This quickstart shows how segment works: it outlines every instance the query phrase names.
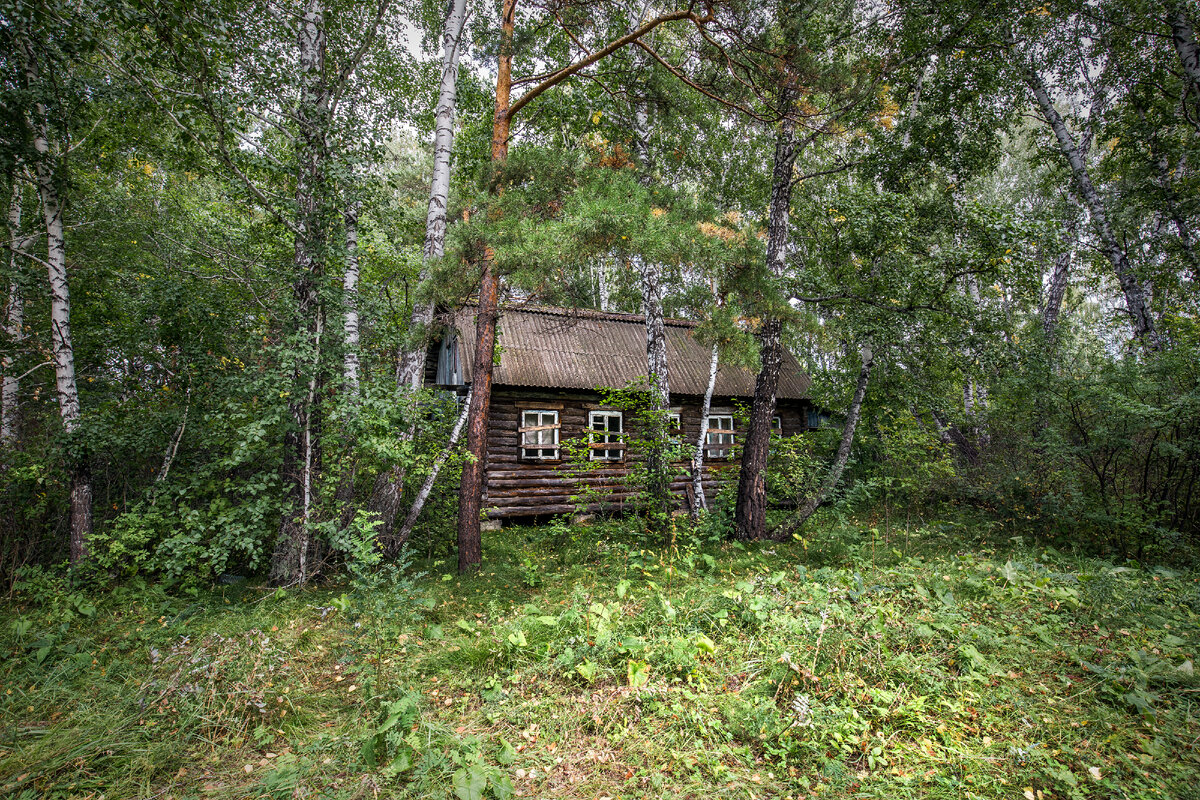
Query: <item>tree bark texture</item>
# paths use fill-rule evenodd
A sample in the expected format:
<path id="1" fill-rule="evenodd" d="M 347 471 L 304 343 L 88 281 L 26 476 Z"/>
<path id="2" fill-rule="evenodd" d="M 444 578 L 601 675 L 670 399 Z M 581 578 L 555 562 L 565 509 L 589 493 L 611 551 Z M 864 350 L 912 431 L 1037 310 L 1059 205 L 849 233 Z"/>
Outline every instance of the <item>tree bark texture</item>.
<path id="1" fill-rule="evenodd" d="M 646 454 L 647 488 L 651 511 L 666 515 L 670 510 L 670 484 L 668 448 L 668 424 L 667 413 L 670 406 L 669 374 L 663 306 L 663 291 L 660 266 L 651 260 L 639 259 L 641 271 L 650 398 L 651 423 L 650 438 Z"/>
<path id="2" fill-rule="evenodd" d="M 837 486 L 849 460 L 854 434 L 861 414 L 861 410 L 873 365 L 874 354 L 870 346 L 863 346 L 861 353 L 861 366 L 852 400 L 847 412 L 837 452 L 825 479 L 814 494 L 806 501 L 794 519 L 773 534 L 773 538 L 784 538 L 807 521 Z"/>
<path id="3" fill-rule="evenodd" d="M 776 405 L 776 394 L 782 360 L 782 322 L 775 317 L 765 321 L 759 335 L 761 367 L 756 379 L 755 391 L 743 445 L 735 517 L 735 535 L 737 539 L 756 540 L 766 536 L 765 518 L 767 502 L 766 491 L 766 473 L 771 431 L 771 421 Z"/>
<path id="4" fill-rule="evenodd" d="M 488 415 L 490 406 L 498 308 L 498 280 L 492 269 L 490 248 L 485 255 L 476 328 L 478 332 L 475 347 L 471 400 L 468 406 L 467 460 L 463 467 L 460 489 L 457 532 L 458 552 L 458 568 L 460 573 L 477 569 L 481 562 L 482 552 L 480 523 L 484 473 L 486 469 Z"/>
<path id="5" fill-rule="evenodd" d="M 766 484 L 765 474 L 771 435 L 771 420 L 775 410 L 777 389 L 782 359 L 782 322 L 776 317 L 766 317 L 759 334 L 761 368 L 756 378 L 755 391 L 743 445 L 735 511 L 735 537 L 744 540 L 765 538 Z M 789 242 L 790 205 L 793 166 L 797 155 L 796 129 L 791 107 L 793 92 L 790 88 L 783 88 L 780 98 L 781 121 L 776 140 L 768 221 L 766 260 L 769 274 L 776 279 L 784 274 L 786 254 Z"/>
<path id="6" fill-rule="evenodd" d="M 693 519 L 698 518 L 700 511 L 707 508 L 706 498 L 703 487 L 703 469 L 708 427 L 707 421 L 711 408 L 711 404 L 719 363 L 719 348 L 715 343 L 712 348 L 708 381 L 700 413 L 700 429 L 691 465 L 693 494 L 692 498 L 691 515 Z"/>
<path id="7" fill-rule="evenodd" d="M 1197 44 L 1192 23 L 1187 13 L 1187 3 L 1176 1 L 1170 11 L 1170 22 L 1172 30 L 1172 40 L 1185 72 L 1191 93 L 1200 101 L 1200 48 Z"/>
<path id="8" fill-rule="evenodd" d="M 447 224 L 447 212 L 456 109 L 456 93 L 458 66 L 462 50 L 462 33 L 467 14 L 466 0 L 452 0 L 445 23 L 440 85 L 435 115 L 434 160 L 426 222 L 422 269 L 417 281 L 422 282 L 428 277 L 427 266 L 429 262 L 443 257 Z M 429 331 L 434 315 L 433 303 L 421 299 L 414 303 L 408 329 L 409 345 L 400 356 L 397 371 L 397 385 L 415 390 L 421 387 Z"/>
<path id="9" fill-rule="evenodd" d="M 68 471 L 71 479 L 69 552 L 71 564 L 81 564 L 88 556 L 93 524 L 91 476 L 86 453 L 75 440 L 81 414 L 70 323 L 71 305 L 68 281 L 62 200 L 56 174 L 60 156 L 51 150 L 48 113 L 43 102 L 34 103 L 34 117 L 31 122 L 35 155 L 34 176 L 42 208 L 47 244 L 47 265 L 50 293 L 51 347 L 56 376 L 56 390 L 62 425 L 68 439 Z M 36 91 L 42 78 L 33 45 L 27 38 L 21 38 L 25 66 L 25 76 L 28 86 Z"/>
<path id="10" fill-rule="evenodd" d="M 21 277 L 24 271 L 24 263 L 19 253 L 26 252 L 32 243 L 32 238 L 24 236 L 21 228 L 22 206 L 22 193 L 18 185 L 14 185 L 7 216 L 7 226 L 11 250 L 9 263 L 11 275 L 5 310 L 4 328 L 6 339 L 6 349 L 0 364 L 0 374 L 4 375 L 0 389 L 0 445 L 10 448 L 16 446 L 19 436 L 18 410 L 20 389 L 20 379 L 15 373 L 15 355 L 19 350 L 25 337 L 24 326 L 24 300 Z"/>
<path id="11" fill-rule="evenodd" d="M 1089 211 L 1092 223 L 1100 242 L 1100 248 L 1112 266 L 1125 297 L 1126 307 L 1134 338 L 1150 349 L 1158 349 L 1160 343 L 1149 309 L 1145 291 L 1111 225 L 1107 209 L 1093 184 L 1082 152 L 1055 106 L 1041 77 L 1034 68 L 1024 67 L 1025 81 L 1032 92 L 1043 117 L 1054 133 L 1060 150 L 1068 162 L 1077 192 Z"/>
<path id="12" fill-rule="evenodd" d="M 272 562 L 270 580 L 279 585 L 304 585 L 310 577 L 310 558 L 314 550 L 310 527 L 316 496 L 316 483 L 321 461 L 320 439 L 322 419 L 320 400 L 322 335 L 325 320 L 320 288 L 324 275 L 325 239 L 323 216 L 326 149 L 329 109 L 329 96 L 325 76 L 325 56 L 326 40 L 324 10 L 321 0 L 308 0 L 298 27 L 299 73 L 299 98 L 296 111 L 297 125 L 296 149 L 297 169 L 296 197 L 297 217 L 293 269 L 293 292 L 296 308 L 295 367 L 293 371 L 294 400 L 288 405 L 294 426 L 285 437 L 284 476 L 290 490 Z"/>
<path id="13" fill-rule="evenodd" d="M 359 338 L 358 285 L 360 272 L 358 254 L 358 220 L 361 204 L 358 200 L 348 201 L 344 214 L 344 227 L 346 252 L 343 284 L 344 330 L 343 378 L 345 390 L 352 398 L 357 399 L 359 392 L 359 373 L 360 369 L 359 346 Z"/>

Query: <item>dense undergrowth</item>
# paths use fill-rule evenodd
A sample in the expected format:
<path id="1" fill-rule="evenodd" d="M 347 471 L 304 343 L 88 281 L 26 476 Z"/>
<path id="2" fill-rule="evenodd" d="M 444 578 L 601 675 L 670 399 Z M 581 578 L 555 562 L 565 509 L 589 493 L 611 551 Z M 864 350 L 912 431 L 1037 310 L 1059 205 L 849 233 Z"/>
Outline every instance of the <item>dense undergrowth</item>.
<path id="1" fill-rule="evenodd" d="M 29 573 L 1 614 L 0 797 L 348 798 L 385 796 L 486 797 L 1182 798 L 1195 796 L 1200 782 L 1200 686 L 1192 667 L 1200 641 L 1200 575 L 1152 565 L 1117 564 L 1017 539 L 989 539 L 971 524 L 945 522 L 888 534 L 850 523 L 832 525 L 787 545 L 686 544 L 683 531 L 671 548 L 653 547 L 616 522 L 505 529 L 486 540 L 483 573 L 460 579 L 448 557 L 365 573 L 346 584 L 288 593 L 240 582 L 182 598 L 142 583 L 85 592 L 45 573 Z"/>

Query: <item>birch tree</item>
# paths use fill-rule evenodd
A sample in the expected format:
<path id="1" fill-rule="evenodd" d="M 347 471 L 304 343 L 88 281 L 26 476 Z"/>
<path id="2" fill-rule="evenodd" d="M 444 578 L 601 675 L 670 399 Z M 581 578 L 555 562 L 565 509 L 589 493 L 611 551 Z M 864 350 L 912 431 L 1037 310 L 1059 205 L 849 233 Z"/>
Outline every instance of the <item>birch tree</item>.
<path id="1" fill-rule="evenodd" d="M 63 213 L 64 199 L 59 188 L 63 185 L 63 162 L 68 146 L 66 142 L 52 140 L 51 125 L 46 99 L 52 90 L 54 77 L 48 74 L 52 66 L 47 61 L 52 47 L 36 37 L 43 32 L 31 26 L 19 39 L 20 55 L 23 61 L 25 87 L 35 99 L 29 112 L 28 121 L 33 162 L 32 171 L 41 207 L 47 253 L 42 264 L 47 268 L 50 299 L 51 354 L 54 364 L 60 421 L 68 441 L 68 471 L 70 478 L 70 504 L 69 551 L 72 564 L 80 564 L 87 559 L 93 526 L 91 473 L 84 443 L 76 440 L 80 425 L 81 409 L 75 369 L 75 356 L 71 333 L 71 307 Z"/>
<path id="2" fill-rule="evenodd" d="M 10 277 L 5 309 L 4 331 L 7 339 L 5 353 L 0 363 L 0 372 L 3 382 L 0 391 L 0 444 L 9 447 L 15 447 L 19 439 L 19 428 L 20 376 L 15 373 L 16 356 L 25 338 L 24 310 L 25 306 L 23 273 L 25 258 L 21 255 L 30 249 L 33 243 L 33 237 L 26 235 L 22 227 L 22 216 L 23 186 L 14 179 L 12 183 L 12 192 L 7 215 L 7 229 L 10 249 L 9 258 Z"/>
<path id="3" fill-rule="evenodd" d="M 444 23 L 442 56 L 437 104 L 435 109 L 434 158 L 426 217 L 421 270 L 418 276 L 418 295 L 409 318 L 404 344 L 397 360 L 396 383 L 398 390 L 411 392 L 421 388 L 429 336 L 434 314 L 433 301 L 424 295 L 430 264 L 444 257 L 456 109 L 459 63 L 463 49 L 463 32 L 467 14 L 466 0 L 452 0 Z M 405 469 L 397 464 L 378 475 L 368 506 L 379 522 L 378 533 L 382 540 L 391 542 L 394 525 L 401 506 Z M 418 515 L 424 502 L 419 493 L 408 516 Z M 410 424 L 400 435 L 406 440 L 412 440 L 416 427 Z M 440 463 L 433 471 L 434 479 L 440 470 Z"/>

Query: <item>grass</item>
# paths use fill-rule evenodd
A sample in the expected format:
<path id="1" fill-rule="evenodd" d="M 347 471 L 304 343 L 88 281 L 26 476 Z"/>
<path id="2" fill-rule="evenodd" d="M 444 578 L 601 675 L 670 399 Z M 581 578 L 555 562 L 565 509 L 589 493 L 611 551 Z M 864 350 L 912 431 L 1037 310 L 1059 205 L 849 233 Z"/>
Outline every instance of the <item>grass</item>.
<path id="1" fill-rule="evenodd" d="M 292 798 L 442 797 L 1167 798 L 1196 797 L 1200 779 L 1200 685 L 1191 669 L 1199 642 L 1200 574 L 1102 560 L 1012 541 L 989 543 L 973 527 L 944 523 L 887 543 L 856 525 L 832 525 L 792 544 L 652 547 L 612 521 L 587 527 L 508 528 L 487 539 L 482 573 L 460 579 L 449 556 L 358 583 L 282 593 L 247 583 L 180 598 L 150 585 L 127 585 L 88 595 L 47 576 L 32 580 L 1 613 L 0 798 Z"/>

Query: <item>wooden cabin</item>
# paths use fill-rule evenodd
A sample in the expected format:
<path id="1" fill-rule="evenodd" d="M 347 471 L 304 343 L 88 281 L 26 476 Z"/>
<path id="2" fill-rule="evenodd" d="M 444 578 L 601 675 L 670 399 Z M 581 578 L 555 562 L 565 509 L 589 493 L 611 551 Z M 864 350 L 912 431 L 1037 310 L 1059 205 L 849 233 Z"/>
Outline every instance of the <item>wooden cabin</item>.
<path id="1" fill-rule="evenodd" d="M 628 410 L 605 404 L 599 387 L 624 388 L 647 380 L 646 341 L 643 316 L 546 307 L 502 307 L 497 336 L 498 364 L 494 365 L 483 507 L 489 520 L 585 511 L 589 513 L 620 510 L 633 491 L 628 485 L 629 470 L 642 456 L 625 445 L 636 436 L 636 422 Z M 735 406 L 750 407 L 756 375 L 743 366 L 720 366 L 706 426 L 705 493 L 711 500 L 721 482 L 736 478 L 738 445 L 742 432 Z M 701 426 L 700 411 L 708 381 L 711 351 L 693 338 L 694 321 L 667 319 L 666 324 L 673 435 L 694 448 Z M 476 310 L 470 306 L 454 315 L 440 340 L 432 344 L 426 366 L 426 383 L 464 395 L 472 382 Z M 785 350 L 773 425 L 784 437 L 807 430 L 817 415 L 805 396 L 810 382 L 793 356 Z M 682 503 L 692 493 L 686 460 L 678 462 L 672 487 Z"/>

